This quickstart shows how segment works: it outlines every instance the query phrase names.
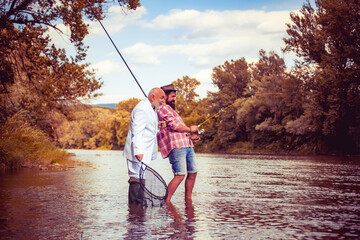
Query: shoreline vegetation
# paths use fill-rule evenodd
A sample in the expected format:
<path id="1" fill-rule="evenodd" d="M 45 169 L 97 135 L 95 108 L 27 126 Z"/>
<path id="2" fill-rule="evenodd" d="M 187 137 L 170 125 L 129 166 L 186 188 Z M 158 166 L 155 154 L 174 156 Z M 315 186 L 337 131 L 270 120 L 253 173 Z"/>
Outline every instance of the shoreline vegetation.
<path id="1" fill-rule="evenodd" d="M 187 125 L 199 125 L 206 130 L 196 145 L 196 151 L 200 153 L 257 154 L 275 154 L 356 156 L 360 154 L 360 53 L 359 44 L 360 40 L 358 14 L 360 10 L 360 2 L 356 0 L 341 1 L 324 0 L 315 2 L 315 7 L 306 0 L 300 10 L 290 13 L 290 23 L 286 24 L 283 53 L 294 53 L 297 57 L 292 68 L 287 68 L 285 58 L 273 51 L 259 50 L 258 60 L 250 61 L 238 53 L 238 59 L 230 59 L 212 69 L 211 80 L 216 90 L 208 93 L 201 100 L 196 92 L 201 83 L 195 78 L 184 76 L 172 82 L 177 89 L 176 110 Z M 0 5 L 0 10 L 3 14 L 0 21 L 0 168 L 16 169 L 22 166 L 47 166 L 60 164 L 70 159 L 65 149 L 121 150 L 124 146 L 128 130 L 131 111 L 141 99 L 132 98 L 116 103 L 116 109 L 86 105 L 81 102 L 97 97 L 103 83 L 96 75 L 95 70 L 89 70 L 90 63 L 85 63 L 87 47 L 83 41 L 89 31 L 83 19 L 94 19 L 95 12 L 102 16 L 112 1 L 99 1 L 90 9 L 86 1 L 74 1 L 70 3 L 51 1 L 7 1 Z M 70 39 L 77 53 L 70 57 L 65 49 L 55 47 L 46 33 L 49 27 L 57 28 L 58 23 L 65 24 L 71 30 Z M 134 10 L 141 5 L 138 0 L 130 1 L 122 0 L 117 2 Z M 39 7 L 47 5 L 46 9 Z"/>
<path id="2" fill-rule="evenodd" d="M 14 139 L 14 137 L 8 138 L 7 141 L 1 141 L 0 148 L 1 150 L 7 144 L 12 145 L 11 149 L 12 149 L 11 153 L 1 154 L 0 159 L 0 170 L 3 171 L 25 168 L 31 169 L 46 170 L 53 169 L 66 170 L 82 164 L 72 158 L 77 155 L 66 151 L 70 149 L 63 149 L 59 148 L 40 132 L 35 129 L 30 128 L 26 123 L 20 127 L 12 130 L 16 132 L 26 131 L 25 130 L 29 131 L 26 138 L 23 133 L 21 139 Z M 270 155 L 308 156 L 322 156 L 355 157 L 359 157 L 360 155 L 349 155 L 321 154 L 309 153 L 307 154 L 295 152 L 289 152 L 273 151 L 265 149 L 261 150 L 253 150 L 245 148 L 231 148 L 226 150 L 208 151 L 197 150 L 197 153 L 227 154 L 234 155 Z M 77 148 L 77 150 L 123 150 L 121 149 L 107 149 L 103 147 L 95 149 Z M 1 136 L 1 140 L 3 140 L 5 136 Z"/>
<path id="3" fill-rule="evenodd" d="M 67 159 L 67 153 L 56 147 L 49 137 L 45 133 L 39 129 L 30 125 L 29 123 L 22 118 L 21 114 L 17 114 L 8 120 L 1 128 L 0 141 L 0 167 L 14 169 L 22 166 L 41 165 L 51 163 L 55 163 L 63 161 Z"/>

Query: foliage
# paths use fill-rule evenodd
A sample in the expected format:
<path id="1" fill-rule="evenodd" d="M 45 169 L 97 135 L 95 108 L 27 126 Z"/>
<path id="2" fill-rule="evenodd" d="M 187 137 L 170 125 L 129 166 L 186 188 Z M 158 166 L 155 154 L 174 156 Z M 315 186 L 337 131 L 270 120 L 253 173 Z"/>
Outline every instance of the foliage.
<path id="1" fill-rule="evenodd" d="M 176 105 L 176 111 L 182 116 L 188 116 L 192 114 L 192 113 L 195 108 L 196 99 L 199 95 L 195 92 L 195 90 L 200 84 L 200 82 L 194 78 L 191 78 L 187 76 L 183 76 L 183 78 L 172 82 L 172 83 L 177 90 Z"/>
<path id="2" fill-rule="evenodd" d="M 56 132 L 59 137 L 58 140 L 60 146 L 64 148 L 83 149 L 121 149 L 125 144 L 130 121 L 130 115 L 132 110 L 140 100 L 132 97 L 131 99 L 119 102 L 116 109 L 98 107 L 94 107 L 83 105 L 79 105 L 73 108 L 74 114 L 72 120 L 66 120 L 58 127 Z"/>
<path id="3" fill-rule="evenodd" d="M 360 150 L 360 118 L 359 55 L 359 22 L 357 17 L 360 3 L 353 0 L 347 1 L 324 0 L 316 2 L 318 9 L 313 9 L 307 1 L 300 12 L 291 14 L 292 23 L 288 25 L 289 38 L 284 39 L 286 46 L 284 51 L 294 51 L 300 58 L 293 69 L 287 69 L 283 58 L 274 52 L 259 51 L 259 60 L 250 64 L 243 58 L 229 61 L 213 69 L 212 80 L 218 91 L 208 93 L 207 98 L 197 99 L 196 89 L 199 85 L 199 80 L 186 76 L 173 82 L 178 91 L 176 103 L 177 110 L 187 125 L 197 125 L 201 123 L 206 132 L 201 136 L 201 141 L 195 144 L 197 151 L 212 152 L 250 153 L 255 152 L 259 153 L 334 154 L 358 154 Z M 109 136 L 115 136 L 120 147 L 126 137 L 130 113 L 137 102 L 130 99 L 118 105 L 115 118 L 109 116 L 108 122 L 117 127 L 102 127 Z"/>
<path id="4" fill-rule="evenodd" d="M 119 149 L 125 145 L 127 134 L 129 129 L 130 121 L 130 116 L 133 109 L 141 100 L 136 98 L 131 98 L 131 99 L 119 102 L 117 105 L 117 109 L 116 114 L 114 121 L 114 128 L 116 132 L 116 138 L 118 145 Z"/>
<path id="5" fill-rule="evenodd" d="M 283 58 L 274 52 L 259 51 L 259 60 L 253 63 L 248 63 L 245 58 L 227 61 L 213 69 L 212 80 L 218 91 L 208 93 L 207 98 L 199 99 L 195 89 L 201 84 L 197 79 L 185 76 L 172 82 L 178 90 L 176 102 L 177 110 L 187 125 L 201 125 L 205 130 L 200 142 L 196 143 L 197 151 L 211 152 L 218 151 L 236 153 L 297 153 L 301 154 L 318 153 L 360 153 L 360 131 L 359 42 L 359 23 L 360 2 L 353 0 L 346 1 L 318 0 L 314 9 L 307 0 L 300 12 L 291 13 L 291 21 L 288 25 L 285 52 L 295 52 L 300 58 L 293 69 L 287 69 Z M 28 12 L 39 10 L 34 8 L 28 11 L 18 11 L 23 17 L 17 15 L 1 17 L 0 48 L 1 59 L 0 72 L 0 107 L 1 139 L 8 139 L 0 142 L 0 160 L 5 163 L 4 154 L 15 163 L 19 159 L 31 159 L 33 155 L 22 158 L 12 153 L 11 141 L 20 143 L 23 135 L 30 141 L 29 132 L 46 143 L 47 135 L 58 141 L 60 146 L 66 148 L 111 149 L 121 149 L 124 145 L 128 130 L 131 112 L 140 100 L 134 98 L 119 102 L 115 109 L 86 106 L 77 103 L 79 99 L 93 97 L 101 84 L 87 68 L 87 64 L 79 64 L 85 55 L 86 47 L 81 44 L 86 32 L 81 16 L 95 17 L 84 1 L 60 1 L 60 6 L 50 5 L 55 1 L 23 1 L 24 3 L 37 2 L 44 4 L 44 16 L 32 15 L 38 23 L 32 23 Z M 50 27 L 55 19 L 60 19 L 71 27 L 73 42 L 77 49 L 77 57 L 68 59 L 64 50 L 49 46 L 49 38 L 45 36 L 44 25 Z M 94 10 L 101 17 L 105 2 L 97 0 Z M 5 8 L 11 1 L 5 1 L 0 7 L 4 13 L 12 8 Z M 138 1 L 124 2 L 132 7 L 138 6 Z M 22 20 L 27 20 L 29 24 L 16 28 Z M 14 120 L 21 110 L 21 124 Z M 48 133 L 45 136 L 39 129 Z M 11 136 L 9 129 L 15 133 Z M 20 155 L 23 153 L 15 149 Z"/>
<path id="6" fill-rule="evenodd" d="M 242 98 L 246 96 L 248 84 L 251 80 L 249 65 L 246 60 L 243 58 L 238 60 L 229 62 L 227 60 L 224 64 L 213 69 L 212 78 L 213 84 L 216 85 L 219 90 L 218 92 L 209 92 L 208 96 L 209 98 L 209 107 L 211 115 L 215 114 L 225 108 Z M 239 126 L 236 120 L 236 106 L 231 106 L 220 114 L 213 120 L 217 128 L 216 131 L 212 137 L 217 142 L 216 146 L 220 149 L 226 147 L 229 143 L 248 139 L 243 125 Z"/>
<path id="7" fill-rule="evenodd" d="M 317 9 L 313 9 L 309 2 L 305 3 L 299 14 L 291 13 L 292 24 L 288 24 L 287 32 L 290 37 L 284 40 L 286 44 L 285 51 L 294 51 L 302 60 L 298 62 L 298 66 L 308 66 L 302 70 L 304 75 L 312 75 L 306 83 L 304 95 L 308 98 L 304 103 L 304 113 L 288 125 L 289 131 L 299 134 L 309 134 L 319 141 L 323 142 L 327 149 L 333 149 L 344 153 L 348 152 L 359 151 L 360 115 L 359 103 L 360 99 L 359 75 L 360 69 L 360 37 L 359 33 L 360 25 L 359 17 L 360 7 L 359 1 L 353 0 L 345 1 L 324 0 L 316 2 Z"/>
<path id="8" fill-rule="evenodd" d="M 22 166 L 26 166 L 44 164 L 48 164 L 61 161 L 67 158 L 67 153 L 64 151 L 57 148 L 51 141 L 49 137 L 40 130 L 32 126 L 24 120 L 24 116 L 19 113 L 10 118 L 0 129 L 0 165 L 2 165 L 6 168 L 14 168 Z"/>
<path id="9" fill-rule="evenodd" d="M 103 0 L 92 0 L 90 7 L 87 0 L 71 1 L 59 0 L 26 0 L 22 1 L 14 0 L 0 1 L 0 128 L 17 114 L 21 112 L 25 122 L 30 125 L 24 130 L 15 133 L 26 133 L 31 128 L 41 130 L 53 140 L 57 140 L 55 129 L 59 126 L 60 120 L 70 115 L 69 106 L 83 100 L 97 96 L 96 90 L 100 88 L 102 84 L 94 75 L 94 71 L 88 69 L 89 64 L 81 62 L 86 58 L 87 47 L 82 43 L 88 32 L 88 25 L 84 22 L 84 17 L 92 20 L 96 18 L 103 19 L 104 8 L 110 4 Z M 61 24 L 70 30 L 70 40 L 76 51 L 75 56 L 69 57 L 64 49 L 60 49 L 51 43 L 49 32 L 50 28 L 62 35 Z M 139 6 L 139 0 L 121 0 L 117 3 L 133 9 Z"/>

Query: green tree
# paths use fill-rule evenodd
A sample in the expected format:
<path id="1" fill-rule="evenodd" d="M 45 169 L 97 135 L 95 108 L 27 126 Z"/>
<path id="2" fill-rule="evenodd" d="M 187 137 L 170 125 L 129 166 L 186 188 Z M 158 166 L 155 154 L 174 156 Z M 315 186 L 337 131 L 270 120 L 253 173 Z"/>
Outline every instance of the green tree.
<path id="1" fill-rule="evenodd" d="M 117 144 L 111 141 L 112 133 L 111 129 L 115 111 L 109 108 L 94 107 L 85 105 L 78 105 L 72 110 L 73 114 L 71 121 L 65 119 L 62 123 L 56 130 L 57 136 L 59 136 L 58 141 L 61 147 L 66 148 L 78 148 L 95 149 L 100 148 L 111 149 L 113 144 Z"/>
<path id="2" fill-rule="evenodd" d="M 315 2 L 318 9 L 314 9 L 308 0 L 299 13 L 291 13 L 292 24 L 288 24 L 287 32 L 289 37 L 284 39 L 286 46 L 283 51 L 294 51 L 301 58 L 297 63 L 298 67 L 303 67 L 303 74 L 307 76 L 305 98 L 303 115 L 288 124 L 288 131 L 297 134 L 310 134 L 320 142 L 319 146 L 325 145 L 324 149 L 317 147 L 315 151 L 324 152 L 331 150 L 337 150 L 343 152 L 359 152 L 360 148 L 359 136 L 360 132 L 360 110 L 359 106 L 360 100 L 360 66 L 360 37 L 359 33 L 360 25 L 359 17 L 360 7 L 360 2 L 355 0 L 324 0 Z"/>
<path id="3" fill-rule="evenodd" d="M 116 106 L 118 112 L 124 111 L 130 115 L 132 111 L 135 107 L 141 100 L 137 98 L 130 98 L 130 99 L 122 101 L 119 102 Z"/>
<path id="4" fill-rule="evenodd" d="M 23 1 L 13 0 L 0 2 L 0 57 L 1 61 L 0 70 L 0 105 L 1 111 L 0 120 L 2 124 L 15 113 L 21 110 L 27 112 L 32 123 L 45 123 L 41 128 L 51 133 L 46 114 L 51 109 L 64 110 L 64 106 L 77 100 L 96 96 L 95 91 L 101 87 L 100 81 L 94 77 L 94 72 L 87 70 L 88 64 L 79 62 L 85 59 L 87 47 L 83 43 L 84 37 L 88 34 L 87 25 L 84 21 L 83 17 L 94 19 L 94 11 L 99 19 L 103 19 L 103 7 L 107 5 L 103 0 L 90 1 L 93 5 L 91 9 L 86 0 L 78 1 L 30 0 Z M 61 32 L 57 26 L 61 22 L 70 29 L 70 40 L 76 48 L 76 57 L 67 57 L 65 49 L 57 49 L 51 42 L 47 31 L 51 28 Z M 122 0 L 119 4 L 126 4 L 131 8 L 136 8 L 139 4 L 137 0 L 131 1 Z"/>
<path id="5" fill-rule="evenodd" d="M 56 132 L 59 137 L 59 143 L 61 147 L 66 148 L 101 149 L 121 149 L 125 144 L 129 126 L 131 112 L 136 105 L 141 100 L 136 98 L 132 98 L 120 102 L 116 105 L 118 109 L 99 107 L 95 107 L 84 105 L 78 105 L 74 107 L 71 121 L 64 119 L 60 126 L 57 128 Z"/>
<path id="6" fill-rule="evenodd" d="M 282 124 L 282 121 L 284 117 L 282 96 L 283 94 L 283 85 L 286 80 L 286 68 L 284 60 L 278 56 L 275 52 L 270 52 L 268 55 L 264 50 L 260 50 L 259 53 L 260 57 L 259 61 L 251 65 L 252 81 L 248 83 L 247 94 L 248 97 L 239 102 L 236 119 L 239 126 L 244 126 L 251 142 L 253 148 L 264 148 L 264 146 L 273 145 L 277 148 L 282 144 L 279 140 L 283 138 L 284 128 Z"/>
<path id="7" fill-rule="evenodd" d="M 137 98 L 130 98 L 130 99 L 122 101 L 121 101 L 116 105 L 117 109 L 114 120 L 113 121 L 114 130 L 116 133 L 117 148 L 122 148 L 125 144 L 129 128 L 131 112 L 135 107 L 141 100 Z"/>
<path id="8" fill-rule="evenodd" d="M 238 60 L 231 60 L 231 62 L 226 61 L 224 64 L 213 69 L 212 78 L 213 84 L 220 90 L 217 92 L 208 93 L 210 111 L 214 114 L 222 109 L 227 107 L 242 98 L 246 95 L 246 89 L 251 79 L 251 75 L 248 63 L 243 58 Z M 215 121 L 216 134 L 213 136 L 214 146 L 218 146 L 218 148 L 223 148 L 234 142 L 247 138 L 245 130 L 242 126 L 238 126 L 236 118 L 236 107 L 234 106 L 228 108 L 212 120 Z"/>
<path id="9" fill-rule="evenodd" d="M 109 2 L 102 0 L 73 0 L 69 1 L 61 0 L 2 0 L 0 4 L 0 136 L 5 133 L 5 126 L 17 114 L 21 114 L 24 124 L 29 123 L 30 128 L 33 127 L 36 131 L 41 130 L 53 140 L 58 139 L 54 131 L 59 124 L 58 118 L 60 114 L 69 115 L 69 105 L 76 104 L 82 99 L 90 98 L 97 95 L 96 91 L 101 87 L 102 83 L 94 75 L 94 71 L 88 69 L 89 64 L 83 62 L 86 56 L 87 47 L 82 42 L 89 31 L 85 19 L 95 20 L 95 13 L 99 19 L 103 19 L 106 6 L 111 6 Z M 76 51 L 75 56 L 68 56 L 65 49 L 60 49 L 51 43 L 48 29 L 53 29 L 61 34 L 59 23 L 70 29 L 70 40 Z M 139 0 L 121 0 L 112 2 L 134 9 L 139 5 Z M 6 149 L 0 149 L 0 152 L 6 152 Z"/>
<path id="10" fill-rule="evenodd" d="M 200 85 L 200 82 L 194 78 L 191 78 L 187 76 L 183 76 L 183 78 L 172 82 L 172 83 L 178 91 L 177 90 L 176 103 L 176 110 L 179 114 L 180 116 L 185 117 L 189 117 L 195 108 L 196 104 L 196 99 L 199 95 L 195 92 L 196 88 Z"/>

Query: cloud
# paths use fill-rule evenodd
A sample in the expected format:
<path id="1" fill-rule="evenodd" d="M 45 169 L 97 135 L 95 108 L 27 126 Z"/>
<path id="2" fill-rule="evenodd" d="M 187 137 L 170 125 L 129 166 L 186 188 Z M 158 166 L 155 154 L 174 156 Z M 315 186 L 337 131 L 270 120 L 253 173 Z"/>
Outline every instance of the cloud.
<path id="1" fill-rule="evenodd" d="M 165 85 L 163 81 L 167 81 L 186 75 L 197 78 L 201 83 L 196 91 L 201 97 L 205 97 L 207 91 L 217 91 L 211 80 L 212 68 L 221 65 L 226 61 L 239 59 L 243 57 L 249 62 L 257 61 L 259 50 L 274 51 L 281 55 L 280 48 L 284 46 L 282 38 L 286 36 L 286 23 L 290 22 L 289 11 L 237 10 L 216 11 L 212 10 L 203 11 L 193 10 L 171 10 L 165 14 L 152 17 L 148 16 L 145 8 L 141 7 L 134 11 L 130 11 L 124 14 L 123 9 L 119 7 L 113 7 L 108 10 L 107 17 L 102 21 L 105 27 L 115 41 L 135 75 L 141 79 L 145 89 L 150 88 L 154 85 Z M 101 61 L 99 54 L 94 56 L 92 62 L 97 63 L 90 66 L 98 69 L 97 74 L 105 80 L 103 90 L 115 99 L 113 92 L 116 87 L 119 96 L 131 96 L 139 94 L 138 88 L 134 93 L 132 88 L 125 87 L 124 82 L 128 83 L 129 74 L 125 66 L 118 57 L 116 52 L 108 42 L 106 35 L 98 22 L 94 21 L 91 25 L 89 40 L 94 51 L 98 49 L 102 50 L 102 55 L 116 61 Z M 112 102 L 104 96 L 97 101 L 102 102 Z M 160 72 L 161 78 L 157 77 Z"/>
<path id="2" fill-rule="evenodd" d="M 140 7 L 135 10 L 130 10 L 125 7 L 115 6 L 111 6 L 108 11 L 106 18 L 102 21 L 101 21 L 105 28 L 106 28 L 107 32 L 113 34 L 119 32 L 129 25 L 135 22 L 139 19 L 144 15 L 145 15 L 147 11 L 144 7 Z M 89 34 L 97 36 L 102 36 L 106 34 L 97 20 L 92 22 L 88 22 L 89 26 Z"/>
<path id="3" fill-rule="evenodd" d="M 142 7 L 138 8 L 136 11 L 128 10 L 124 7 L 117 6 L 113 6 L 108 9 L 107 16 L 102 22 L 108 32 L 112 34 L 120 31 L 126 26 L 137 20 L 139 18 L 146 13 L 146 9 Z M 58 24 L 55 26 L 63 32 L 61 33 L 51 28 L 47 32 L 51 38 L 53 43 L 60 48 L 65 48 L 68 52 L 69 48 L 72 54 L 76 51 L 73 45 L 70 40 L 70 35 L 71 33 L 69 27 L 62 24 Z M 89 36 L 105 36 L 105 33 L 98 21 L 85 21 L 89 26 Z M 74 49 L 74 51 L 71 50 Z"/>
<path id="4" fill-rule="evenodd" d="M 70 40 L 70 35 L 71 35 L 69 27 L 68 27 L 63 24 L 57 24 L 56 26 L 61 32 L 58 31 L 53 28 L 49 27 L 47 32 L 45 33 L 49 35 L 51 39 L 51 43 L 52 43 L 58 48 L 64 48 L 67 50 L 65 51 L 74 50 L 75 52 L 75 48 L 73 45 Z"/>
<path id="5" fill-rule="evenodd" d="M 126 100 L 134 96 L 130 95 L 123 95 L 109 94 L 105 94 L 107 95 L 100 96 L 96 98 L 92 99 L 87 102 L 89 104 L 101 104 L 114 103 L 118 103 L 121 101 Z"/>
<path id="6" fill-rule="evenodd" d="M 283 44 L 282 38 L 286 35 L 286 27 L 285 23 L 290 21 L 289 15 L 289 11 L 277 11 L 267 12 L 260 10 L 256 10 L 242 11 L 238 10 L 218 11 L 206 11 L 202 12 L 195 10 L 172 10 L 166 15 L 160 15 L 149 22 L 143 24 L 143 27 L 160 33 L 164 31 L 168 33 L 162 39 L 163 44 L 154 45 L 149 42 L 141 42 L 125 49 L 126 53 L 130 55 L 137 63 L 161 64 L 161 57 L 168 55 L 184 55 L 190 63 L 196 66 L 201 66 L 206 67 L 219 65 L 226 60 L 237 59 L 243 57 L 253 59 L 260 49 L 280 51 Z"/>
<path id="7" fill-rule="evenodd" d="M 124 54 L 131 56 L 133 62 L 141 64 L 156 65 L 160 64 L 160 60 L 159 60 L 158 56 L 161 55 L 169 53 L 169 52 L 166 48 L 166 46 L 153 46 L 143 43 L 137 43 L 135 45 L 125 49 L 123 51 Z"/>
<path id="8" fill-rule="evenodd" d="M 200 98 L 202 98 L 206 97 L 208 91 L 215 92 L 218 90 L 212 83 L 211 77 L 212 71 L 211 67 L 207 69 L 204 69 L 189 77 L 194 78 L 196 78 L 201 83 L 199 87 L 196 90 L 196 91 L 199 95 Z"/>
<path id="9" fill-rule="evenodd" d="M 89 67 L 95 69 L 97 74 L 100 76 L 116 73 L 124 72 L 126 69 L 124 68 L 124 64 L 121 62 L 107 60 L 90 65 L 92 66 Z"/>
<path id="10" fill-rule="evenodd" d="M 157 17 L 149 23 L 144 26 L 156 30 L 168 30 L 182 28 L 190 29 L 185 34 L 185 39 L 195 39 L 209 38 L 216 39 L 227 38 L 230 36 L 242 36 L 245 32 L 246 34 L 253 33 L 277 33 L 286 31 L 285 22 L 289 21 L 289 11 L 277 11 L 267 12 L 259 10 L 248 10 L 246 11 L 236 10 L 216 11 L 210 10 L 202 12 L 195 10 L 171 10 L 168 15 L 161 15 Z"/>
<path id="11" fill-rule="evenodd" d="M 238 59 L 242 57 L 254 59 L 254 55 L 256 55 L 261 48 L 265 49 L 273 50 L 274 45 L 260 42 L 257 45 L 256 41 L 249 38 L 239 38 L 237 39 L 231 38 L 227 40 L 220 40 L 216 42 L 203 44 L 199 43 L 193 43 L 170 45 L 153 45 L 142 43 L 138 43 L 130 47 L 124 49 L 124 53 L 136 63 L 155 65 L 162 64 L 161 57 L 172 55 L 180 55 L 185 56 L 188 62 L 196 67 L 214 67 L 223 63 L 225 60 Z M 266 41 L 272 41 L 272 44 L 275 40 L 270 38 Z M 280 50 L 280 43 L 278 43 L 279 48 L 275 50 Z M 277 41 L 281 43 L 281 38 Z"/>

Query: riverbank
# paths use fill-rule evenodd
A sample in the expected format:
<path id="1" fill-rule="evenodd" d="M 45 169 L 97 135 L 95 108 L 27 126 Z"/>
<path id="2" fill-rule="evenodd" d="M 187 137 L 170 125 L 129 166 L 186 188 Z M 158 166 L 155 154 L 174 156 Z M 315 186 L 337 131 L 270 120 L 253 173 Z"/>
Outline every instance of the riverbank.
<path id="1" fill-rule="evenodd" d="M 0 171 L 5 171 L 23 168 L 43 170 L 57 169 L 60 170 L 67 170 L 68 168 L 72 168 L 85 164 L 77 161 L 73 158 L 77 155 L 74 153 L 70 153 L 67 151 L 73 149 L 56 149 L 56 155 L 58 155 L 54 161 L 54 156 L 46 160 L 39 161 L 38 159 L 28 160 L 30 159 L 17 160 L 15 163 L 6 165 L 0 158 Z M 276 152 L 268 149 L 258 150 L 251 150 L 244 148 L 233 148 L 225 150 L 211 151 L 198 151 L 195 146 L 196 153 L 213 154 L 223 154 L 236 156 L 240 155 L 265 156 L 308 156 L 317 157 L 317 156 L 332 157 L 360 158 L 360 155 L 348 155 L 324 154 L 306 153 L 300 152 L 280 151 Z M 101 148 L 93 151 L 107 151 L 108 149 Z M 90 150 L 88 149 L 75 149 L 78 150 Z M 115 151 L 121 151 L 120 149 Z"/>
<path id="2" fill-rule="evenodd" d="M 42 158 L 40 162 L 39 159 L 17 158 L 15 162 L 4 161 L 0 161 L 0 171 L 4 172 L 6 171 L 10 171 L 18 169 L 25 169 L 48 170 L 56 169 L 59 170 L 66 170 L 75 166 L 79 165 L 79 162 L 72 158 L 76 156 L 74 153 L 69 153 L 65 150 L 58 150 L 61 152 L 56 152 L 57 156 L 55 161 L 53 156 L 47 160 Z"/>

